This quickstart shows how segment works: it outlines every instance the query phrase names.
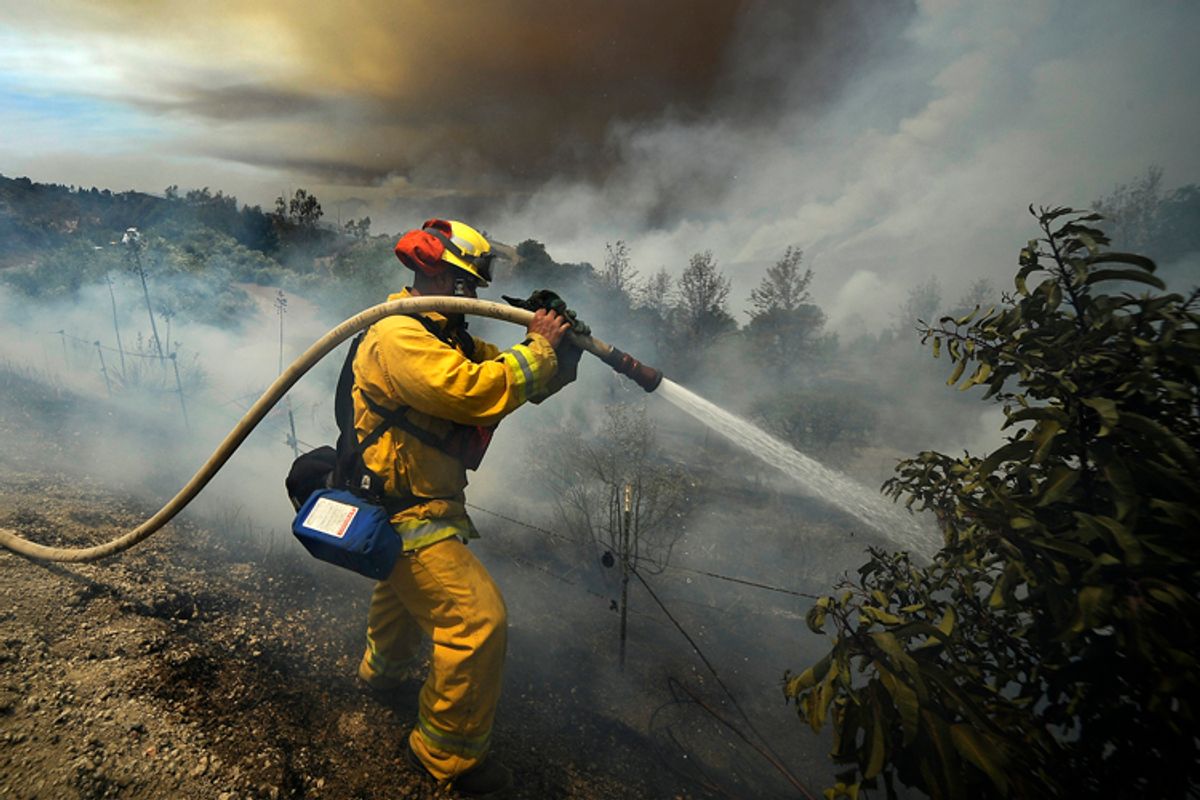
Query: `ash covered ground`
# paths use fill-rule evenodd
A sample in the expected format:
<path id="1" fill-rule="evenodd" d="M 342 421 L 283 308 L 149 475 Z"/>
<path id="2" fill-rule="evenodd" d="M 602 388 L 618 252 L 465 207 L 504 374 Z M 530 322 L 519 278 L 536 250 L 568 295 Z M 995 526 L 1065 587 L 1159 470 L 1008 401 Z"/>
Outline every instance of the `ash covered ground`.
<path id="1" fill-rule="evenodd" d="M 393 695 L 366 693 L 355 681 L 370 582 L 307 558 L 287 534 L 256 531 L 232 511 L 217 520 L 182 516 L 142 545 L 95 565 L 42 564 L 0 552 L 0 796 L 19 798 L 417 798 L 447 796 L 407 765 L 404 742 L 415 715 L 419 674 Z M 604 587 L 589 586 L 562 552 L 499 519 L 482 516 L 478 553 L 496 573 L 510 604 L 510 648 L 494 750 L 516 773 L 515 798 L 788 797 L 796 794 L 767 763 L 728 728 L 668 683 L 677 679 L 729 720 L 737 715 L 682 637 L 643 596 L 632 607 L 627 671 L 614 670 L 616 616 Z M 77 424 L 80 399 L 24 375 L 6 373 L 0 436 L 26 445 L 0 451 L 0 525 L 44 544 L 79 546 L 105 541 L 137 525 L 157 509 L 161 487 L 142 493 L 116 490 L 102 476 L 79 474 L 70 457 L 87 428 Z M 781 641 L 764 641 L 756 615 L 780 635 L 802 637 L 804 603 L 759 604 L 752 588 L 732 597 L 698 593 L 690 578 L 658 587 L 717 665 L 791 770 L 816 789 L 829 775 L 822 740 L 802 730 L 777 689 L 784 668 L 801 667 L 806 654 Z"/>

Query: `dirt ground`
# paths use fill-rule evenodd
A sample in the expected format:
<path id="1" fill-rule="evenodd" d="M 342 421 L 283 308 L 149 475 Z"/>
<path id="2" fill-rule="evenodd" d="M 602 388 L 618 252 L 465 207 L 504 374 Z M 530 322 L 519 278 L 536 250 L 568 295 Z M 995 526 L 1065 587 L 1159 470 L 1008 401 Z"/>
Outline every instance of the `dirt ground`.
<path id="1" fill-rule="evenodd" d="M 119 558 L 93 565 L 41 565 L 6 552 L 0 556 L 0 796 L 18 798 L 421 798 L 445 796 L 406 763 L 404 744 L 415 710 L 417 679 L 387 697 L 364 692 L 354 680 L 369 585 L 356 579 L 314 581 L 306 571 L 270 570 L 236 558 L 220 537 L 183 521 Z M 527 692 L 508 690 L 507 715 L 498 723 L 496 752 L 517 774 L 515 797 L 660 797 L 663 786 L 642 777 L 662 770 L 637 743 L 639 737 L 544 687 L 530 685 Z M 151 511 L 74 478 L 19 472 L 7 465 L 0 501 L 0 525 L 49 544 L 101 541 L 140 522 Z M 625 747 L 619 775 L 597 765 L 598 755 L 612 747 Z M 550 741 L 531 735 L 541 724 L 555 729 Z"/>
<path id="2" fill-rule="evenodd" d="M 415 716 L 418 676 L 387 696 L 364 691 L 355 679 L 371 582 L 304 557 L 290 541 L 239 541 L 234 530 L 214 530 L 182 518 L 123 555 L 94 564 L 43 564 L 0 550 L 0 798 L 240 798 L 427 798 L 452 796 L 407 765 L 405 741 Z M 534 632 L 518 627 L 510 633 L 511 655 L 493 751 L 516 773 L 515 798 L 693 797 L 705 795 L 677 782 L 639 732 L 578 698 L 570 680 L 551 682 L 541 677 L 557 670 L 520 660 L 521 640 Z M 1 376 L 0 439 L 24 444 L 0 449 L 0 525 L 44 544 L 77 546 L 106 541 L 145 520 L 158 506 L 123 494 L 71 468 L 71 443 L 89 432 L 74 428 L 69 410 L 78 400 L 7 372 Z"/>
<path id="3" fill-rule="evenodd" d="M 414 720 L 420 675 L 387 696 L 366 692 L 355 679 L 371 582 L 308 558 L 290 539 L 247 534 L 184 515 L 155 536 L 118 557 L 94 564 L 43 564 L 0 550 L 0 798 L 218 798 L 453 798 L 408 765 L 405 742 Z M 667 670 L 704 688 L 704 678 L 674 630 L 640 612 L 630 633 L 631 673 L 619 674 L 610 665 L 614 622 L 610 599 L 563 581 L 537 540 L 519 548 L 496 535 L 479 555 L 509 573 L 510 653 L 493 751 L 515 772 L 514 798 L 680 798 L 794 796 L 755 789 L 763 765 L 725 728 L 687 703 L 672 702 L 661 679 Z M 72 421 L 79 399 L 0 370 L 0 440 L 24 445 L 0 448 L 0 525 L 42 544 L 81 546 L 108 540 L 137 525 L 158 508 L 160 489 L 136 497 L 72 465 L 72 444 L 90 433 Z M 794 723 L 771 687 L 771 714 Z M 584 610 L 565 614 L 568 602 Z"/>
<path id="4" fill-rule="evenodd" d="M 0 798 L 218 798 L 420 799 L 454 797 L 408 765 L 405 751 L 423 671 L 388 696 L 369 693 L 356 680 L 371 581 L 309 558 L 286 532 L 265 535 L 231 512 L 203 519 L 188 511 L 146 542 L 97 564 L 44 564 L 0 550 Z M 664 798 L 793 798 L 798 794 L 727 723 L 738 718 L 676 628 L 640 593 L 631 613 L 628 671 L 616 670 L 613 585 L 595 584 L 572 549 L 487 515 L 478 553 L 504 589 L 510 612 L 509 654 L 493 752 L 515 772 L 514 798 Z M 78 410 L 111 417 L 109 435 L 140 452 L 169 445 L 176 434 L 140 427 L 137 442 L 118 415 L 14 370 L 0 369 L 0 461 L 0 526 L 47 545 L 83 546 L 109 540 L 143 522 L 183 481 L 162 474 L 159 486 L 122 491 L 124 482 L 77 464 L 76 444 L 95 434 Z M 720 653 L 723 680 L 735 687 L 761 738 L 811 788 L 831 775 L 824 741 L 804 734 L 778 688 L 783 672 L 812 657 L 795 633 L 803 628 L 804 602 L 727 584 L 697 583 L 685 572 L 671 585 L 663 575 L 655 583 L 710 654 Z M 722 722 L 676 689 L 683 682 L 727 718 Z M 778 554 L 783 563 L 797 563 L 788 580 L 801 581 L 808 557 L 794 560 L 788 543 Z M 754 564 L 727 558 L 726 569 L 754 577 Z"/>

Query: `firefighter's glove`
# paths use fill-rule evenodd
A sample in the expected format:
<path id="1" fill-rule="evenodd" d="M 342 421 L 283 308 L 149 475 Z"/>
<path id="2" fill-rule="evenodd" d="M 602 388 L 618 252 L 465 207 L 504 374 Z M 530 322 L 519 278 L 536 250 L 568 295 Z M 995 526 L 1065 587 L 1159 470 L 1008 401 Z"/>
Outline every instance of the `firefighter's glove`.
<path id="1" fill-rule="evenodd" d="M 584 336 L 590 335 L 591 330 L 589 326 L 577 317 L 576 313 L 568 307 L 559 295 L 548 289 L 535 290 L 526 300 L 502 295 L 503 299 L 512 305 L 531 311 L 542 309 L 550 310 L 560 314 L 567 319 L 575 333 Z"/>

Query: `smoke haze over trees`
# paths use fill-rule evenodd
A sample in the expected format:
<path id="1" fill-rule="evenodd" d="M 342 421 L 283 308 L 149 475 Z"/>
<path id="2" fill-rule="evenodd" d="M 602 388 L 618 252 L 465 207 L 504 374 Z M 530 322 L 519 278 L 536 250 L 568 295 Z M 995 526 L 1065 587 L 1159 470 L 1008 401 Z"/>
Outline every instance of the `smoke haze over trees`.
<path id="1" fill-rule="evenodd" d="M 0 223 L 11 241 L 1 275 L 12 322 L 39 333 L 9 333 L 3 351 L 12 368 L 46 370 L 48 380 L 65 380 L 46 361 L 49 343 L 61 344 L 73 386 L 120 405 L 147 403 L 164 431 L 181 422 L 210 433 L 193 435 L 190 448 L 201 450 L 227 424 L 213 407 L 236 393 L 232 376 L 250 366 L 225 356 L 258 340 L 256 385 L 275 374 L 284 331 L 277 316 L 278 297 L 288 297 L 288 355 L 339 319 L 382 300 L 410 279 L 391 253 L 395 236 L 325 223 L 318 198 L 301 188 L 272 212 L 243 205 L 221 191 L 167 189 L 163 197 L 59 187 L 3 177 L 0 181 Z M 916 344 L 916 327 L 961 306 L 995 302 L 998 289 L 981 278 L 955 301 L 947 301 L 935 276 L 912 286 L 881 333 L 848 337 L 827 331 L 820 294 L 812 289 L 820 268 L 807 266 L 801 244 L 785 245 L 757 285 L 744 288 L 751 304 L 739 310 L 729 302 L 736 283 L 710 251 L 680 254 L 680 279 L 640 265 L 634 249 L 620 239 L 596 254 L 601 265 L 557 262 L 542 242 L 529 238 L 515 246 L 516 260 L 497 262 L 494 288 L 510 295 L 545 287 L 558 290 L 597 332 L 800 449 L 877 486 L 897 459 L 920 448 L 989 450 L 998 442 L 998 423 L 973 397 L 940 390 L 944 378 Z M 698 568 L 821 592 L 866 544 L 888 545 L 749 456 L 680 419 L 591 361 L 584 361 L 580 384 L 542 409 L 506 423 L 490 460 L 496 471 L 474 488 L 472 499 L 528 523 L 560 527 L 581 542 L 597 542 L 667 577 Z M 296 415 L 273 420 L 271 440 L 260 439 L 247 488 L 286 467 L 295 438 L 304 447 L 330 439 L 333 368 L 327 365 L 293 394 Z M 642 638 L 647 598 L 631 590 L 629 655 L 639 676 L 656 663 L 674 670 L 689 651 L 673 646 L 664 651 Z M 539 552 L 531 563 L 562 571 L 593 594 L 622 594 L 593 552 L 588 570 L 554 552 Z M 520 452 L 550 446 L 560 455 L 553 477 L 570 485 L 555 489 L 526 475 L 518 488 L 508 484 Z M 625 519 L 619 512 L 624 484 L 633 483 L 647 513 L 632 548 L 624 546 Z M 157 315 L 167 354 L 182 367 L 179 377 L 145 363 L 156 350 L 147 312 Z M 759 703 L 778 692 L 776 675 L 761 674 L 738 687 Z M 1177 204 L 1158 202 L 1140 226 L 1147 231 L 1171 231 L 1154 214 L 1179 212 Z M 797 538 L 809 544 L 800 565 L 766 559 L 770 551 L 788 552 Z M 144 285 L 130 266 L 131 250 L 120 238 L 137 226 Z M 472 321 L 479 334 L 500 342 L 514 337 L 503 325 Z M 668 594 L 667 603 L 695 602 L 686 582 Z M 228 501 L 246 490 L 227 485 L 209 490 Z M 738 633 L 712 632 L 719 641 L 761 629 L 747 622 Z M 1105 203 L 1121 208 L 1129 190 L 1119 188 Z M 269 527 L 271 506 L 253 502 Z M 1170 197 L 1187 198 L 1194 188 L 1182 187 Z M 517 512 L 508 505 L 513 495 L 524 499 Z M 736 542 L 721 536 L 737 529 Z M 760 599 L 746 607 L 765 610 Z"/>
<path id="2" fill-rule="evenodd" d="M 365 2 L 294 9 L 252 0 L 142 4 L 49 0 L 6 4 L 0 32 L 0 414 L 21 453 L 20 426 L 54 418 L 55 465 L 154 502 L 174 491 L 288 360 L 332 325 L 410 281 L 391 251 L 397 234 L 432 216 L 462 218 L 505 245 L 488 298 L 553 288 L 604 338 L 796 447 L 874 488 L 917 451 L 973 464 L 1017 435 L 999 406 L 945 387 L 946 369 L 920 346 L 921 329 L 1012 302 L 1017 249 L 1030 236 L 1027 206 L 1057 203 L 1100 210 L 1114 249 L 1153 257 L 1167 289 L 1187 296 L 1200 282 L 1200 94 L 1200 4 L 1167 0 L 1038 0 L 1017 4 L 967 0 L 852 0 L 816 3 L 589 0 L 559 6 L 526 0 L 464 5 Z M 646 730 L 666 777 L 655 796 L 795 797 L 792 787 L 665 681 L 699 678 L 719 712 L 738 718 L 672 620 L 631 580 L 627 674 L 614 676 L 619 570 L 603 566 L 602 550 L 620 545 L 623 519 L 611 519 L 616 487 L 640 476 L 686 481 L 686 501 L 638 533 L 657 558 L 651 583 L 787 758 L 817 788 L 834 783 L 825 740 L 805 736 L 780 694 L 780 673 L 823 656 L 821 640 L 801 630 L 809 602 L 786 592 L 822 593 L 886 542 L 792 480 L 585 358 L 578 383 L 548 403 L 507 419 L 468 494 L 485 539 L 478 546 L 508 592 L 521 671 L 509 676 L 508 696 L 558 696 L 605 719 L 600 727 L 552 732 L 602 765 L 621 753 L 623 725 Z M 335 354 L 302 381 L 190 509 L 223 535 L 234 517 L 263 544 L 254 569 L 276 570 L 291 506 L 276 489 L 293 449 L 331 442 Z M 578 476 L 575 511 L 565 515 L 553 487 L 524 468 L 537 449 L 554 447 L 559 481 Z M 1002 510 L 1047 490 L 1040 461 L 1014 469 Z M 913 564 L 870 555 L 877 568 L 860 588 L 883 592 Z M 883 725 L 862 730 L 863 772 L 881 768 Z M 471 331 L 500 344 L 517 340 L 512 326 L 472 319 Z M 969 552 L 935 578 L 976 577 Z M 1133 610 L 1164 602 L 1147 591 L 1124 596 Z M 690 768 L 701 761 L 720 786 L 698 783 Z M 130 227 L 140 235 L 139 262 L 121 240 Z M 583 508 L 602 515 L 601 525 L 578 524 Z M 1101 649 L 1114 639 L 1103 632 L 1082 636 Z M 1101 524 L 1096 542 L 1127 533 Z M 967 771 L 976 789 L 992 778 Z"/>
<path id="3" fill-rule="evenodd" d="M 788 245 L 800 244 L 831 332 L 880 331 L 890 325 L 897 295 L 935 275 L 949 300 L 983 277 L 1004 289 L 1009 276 L 975 256 L 982 249 L 999 252 L 1023 232 L 1023 209 L 1031 202 L 1088 203 L 1160 164 L 1163 194 L 1200 182 L 1200 164 L 1191 134 L 1200 125 L 1193 75 L 1200 70 L 1200 9 L 1194 3 L 1046 0 L 1014 6 L 977 0 L 813 3 L 658 3 L 652 16 L 634 3 L 585 2 L 562 14 L 522 0 L 451 12 L 369 1 L 350 10 L 293 14 L 265 3 L 219 3 L 202 12 L 180 2 L 98 9 L 74 0 L 10 8 L 0 28 L 0 108 L 9 135 L 0 140 L 0 172 L 49 182 L 159 192 L 164 183 L 217 187 L 265 210 L 300 186 L 319 197 L 328 222 L 370 218 L 376 232 L 394 232 L 430 216 L 464 216 L 505 242 L 537 237 L 562 262 L 600 264 L 604 244 L 624 240 L 644 275 L 665 267 L 677 279 L 692 254 L 710 251 L 734 284 L 730 300 L 736 310 Z M 465 54 L 438 33 L 447 27 L 490 32 L 485 52 Z M 401 38 L 426 36 L 441 43 L 442 57 L 415 68 Z M 1176 269 L 1168 255 L 1154 253 L 1166 275 Z"/>

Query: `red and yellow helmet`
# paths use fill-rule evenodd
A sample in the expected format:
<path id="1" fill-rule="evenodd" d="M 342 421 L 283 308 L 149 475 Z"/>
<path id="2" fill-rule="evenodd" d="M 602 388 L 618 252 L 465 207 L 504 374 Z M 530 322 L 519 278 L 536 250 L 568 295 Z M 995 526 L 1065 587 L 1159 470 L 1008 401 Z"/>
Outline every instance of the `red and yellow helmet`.
<path id="1" fill-rule="evenodd" d="M 410 231 L 402 236 L 395 247 L 396 256 L 409 268 L 430 275 L 438 274 L 448 265 L 467 273 L 482 287 L 486 287 L 491 279 L 491 262 L 494 254 L 488 241 L 480 232 L 463 222 L 452 220 L 430 219 L 424 223 L 420 231 Z"/>

